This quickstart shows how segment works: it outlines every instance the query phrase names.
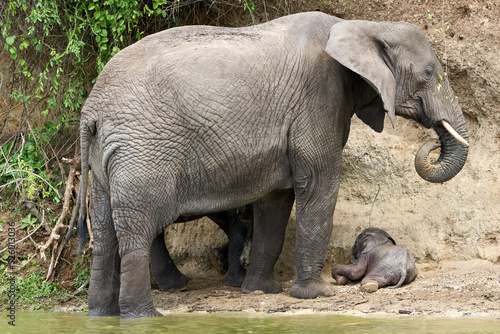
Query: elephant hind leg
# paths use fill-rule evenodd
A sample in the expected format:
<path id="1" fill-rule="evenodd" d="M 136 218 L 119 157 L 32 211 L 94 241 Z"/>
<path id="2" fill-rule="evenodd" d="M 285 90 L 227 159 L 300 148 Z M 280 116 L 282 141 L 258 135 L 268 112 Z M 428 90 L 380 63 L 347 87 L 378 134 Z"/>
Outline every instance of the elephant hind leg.
<path id="1" fill-rule="evenodd" d="M 379 287 L 379 285 L 377 281 L 368 279 L 369 280 L 363 280 L 361 283 L 360 291 L 365 292 L 372 293 L 377 291 Z"/>
<path id="2" fill-rule="evenodd" d="M 187 287 L 191 279 L 187 276 L 181 273 L 178 269 L 170 256 L 165 244 L 164 239 L 165 235 L 163 230 L 158 236 L 154 238 L 151 246 L 150 259 L 151 271 L 157 282 L 159 290 L 164 291 L 181 290 Z"/>
<path id="3" fill-rule="evenodd" d="M 209 214 L 207 216 L 217 224 L 227 235 L 229 242 L 220 248 L 214 248 L 210 253 L 210 259 L 215 268 L 222 274 L 226 274 L 225 279 L 226 285 L 236 287 L 241 286 L 246 275 L 246 265 L 248 258 L 253 229 L 253 209 L 251 204 L 237 209 Z"/>
<path id="4" fill-rule="evenodd" d="M 152 301 L 151 292 L 149 270 L 149 254 L 144 254 L 143 250 L 134 250 L 122 256 L 121 269 L 121 280 L 120 297 L 119 301 L 121 318 L 130 318 L 143 317 L 162 316 L 155 308 Z"/>
<path id="5" fill-rule="evenodd" d="M 137 197 L 134 201 L 134 205 L 139 205 L 138 209 L 121 205 L 116 198 L 112 201 L 113 213 L 113 218 L 116 227 L 121 261 L 120 288 L 120 296 L 119 300 L 120 314 L 121 318 L 128 318 L 162 316 L 156 310 L 152 302 L 150 278 L 150 251 L 153 240 L 158 234 L 156 227 L 160 225 L 158 221 L 155 220 L 150 212 L 155 212 L 153 207 L 147 205 Z M 151 211 L 145 211 L 144 208 L 150 207 Z M 125 203 L 131 203 L 130 200 Z"/>
<path id="6" fill-rule="evenodd" d="M 93 174 L 91 188 L 91 201 L 90 212 L 92 227 L 94 235 L 94 242 L 92 270 L 88 294 L 89 316 L 113 316 L 120 315 L 119 301 L 120 281 L 120 258 L 118 252 L 118 242 L 112 218 L 110 198 L 101 185 L 98 179 Z"/>
<path id="7" fill-rule="evenodd" d="M 247 273 L 242 285 L 242 292 L 249 293 L 257 290 L 261 290 L 267 293 L 278 293 L 282 292 L 282 288 L 274 279 L 274 266 L 281 252 L 284 240 L 286 226 L 289 218 L 294 199 L 294 194 L 292 189 L 283 191 L 275 191 L 257 202 L 253 204 L 254 229 L 253 232 L 252 249 Z"/>
<path id="8" fill-rule="evenodd" d="M 361 290 L 367 292 L 374 292 L 383 287 L 392 286 L 402 283 L 406 274 L 397 268 L 392 268 L 385 266 L 381 266 L 380 268 L 376 268 L 370 272 L 366 274 L 366 275 L 361 282 Z"/>

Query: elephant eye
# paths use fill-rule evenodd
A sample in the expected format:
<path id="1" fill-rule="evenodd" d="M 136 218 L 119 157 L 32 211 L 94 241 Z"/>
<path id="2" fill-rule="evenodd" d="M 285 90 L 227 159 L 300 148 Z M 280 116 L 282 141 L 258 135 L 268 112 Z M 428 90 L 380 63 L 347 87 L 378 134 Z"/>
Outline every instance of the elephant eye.
<path id="1" fill-rule="evenodd" d="M 429 78 L 433 76 L 434 72 L 434 66 L 430 65 L 429 65 L 425 67 L 424 72 L 426 77 Z"/>

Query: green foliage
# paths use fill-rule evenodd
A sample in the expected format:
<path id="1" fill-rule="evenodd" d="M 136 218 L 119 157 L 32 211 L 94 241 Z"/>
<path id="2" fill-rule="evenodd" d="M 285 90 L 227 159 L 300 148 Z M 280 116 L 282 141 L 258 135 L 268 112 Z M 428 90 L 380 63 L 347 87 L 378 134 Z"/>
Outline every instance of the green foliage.
<path id="1" fill-rule="evenodd" d="M 22 222 L 21 229 L 30 228 L 37 222 L 37 218 L 31 216 L 31 213 L 29 213 L 28 216 L 20 220 L 21 224 Z"/>
<path id="2" fill-rule="evenodd" d="M 82 254 L 84 255 L 78 257 L 74 264 L 75 264 L 75 271 L 77 275 L 75 279 L 74 280 L 76 283 L 76 288 L 80 288 L 82 286 L 86 284 L 90 281 L 91 267 L 90 255 L 88 255 Z"/>
<path id="3" fill-rule="evenodd" d="M 62 294 L 57 287 L 57 283 L 48 283 L 44 281 L 45 277 L 44 276 L 43 270 L 37 269 L 29 272 L 26 278 L 20 277 L 16 277 L 16 304 L 22 307 L 30 307 L 36 310 L 42 308 L 49 303 L 50 303 L 52 298 L 56 298 L 62 296 Z M 5 305 L 9 305 L 8 294 L 4 292 L 10 288 L 10 282 L 6 280 L 11 277 L 4 271 L 0 276 L 0 304 Z"/>
<path id="4" fill-rule="evenodd" d="M 47 199 L 54 203 L 58 203 L 62 200 L 58 188 L 62 183 L 52 172 L 48 167 L 48 160 L 45 153 L 45 148 L 52 137 L 55 133 L 60 131 L 61 123 L 55 124 L 51 122 L 47 122 L 44 127 L 33 128 L 31 132 L 27 135 L 26 140 L 22 136 L 22 142 L 18 144 L 19 148 L 15 148 L 14 141 L 1 146 L 0 153 L 0 189 L 4 188 L 10 193 L 17 192 L 24 199 L 28 200 Z"/>
<path id="5" fill-rule="evenodd" d="M 192 6 L 198 1 L 190 0 L 151 0 L 147 1 L 131 0 L 9 0 L 0 18 L 1 33 L 4 40 L 4 48 L 16 62 L 18 73 L 34 82 L 33 94 L 26 95 L 26 102 L 34 102 L 33 99 L 47 99 L 47 107 L 44 111 L 46 115 L 52 110 L 62 111 L 66 116 L 80 109 L 88 92 L 84 87 L 90 77 L 95 78 L 109 60 L 122 48 L 138 40 L 144 35 L 164 28 L 179 25 L 179 16 L 183 7 Z M 249 13 L 258 10 L 252 0 L 238 0 Z"/>
<path id="6" fill-rule="evenodd" d="M 257 11 L 258 9 L 258 8 L 252 0 L 239 0 L 239 3 L 243 3 L 244 9 L 248 11 L 251 14 Z"/>
<path id="7" fill-rule="evenodd" d="M 26 0 L 11 0 L 1 18 L 2 36 L 5 41 L 4 47 L 10 54 L 12 60 L 17 60 L 17 67 L 24 77 L 36 82 L 31 95 L 26 95 L 26 102 L 37 102 L 33 100 L 47 99 L 45 114 L 52 110 L 62 111 L 66 116 L 80 109 L 87 93 L 84 87 L 89 73 L 95 77 L 109 59 L 129 40 L 124 38 L 137 25 L 140 14 L 136 1 L 52 0 L 37 0 L 29 6 Z M 45 61 L 41 64 L 32 61 L 35 57 Z"/>

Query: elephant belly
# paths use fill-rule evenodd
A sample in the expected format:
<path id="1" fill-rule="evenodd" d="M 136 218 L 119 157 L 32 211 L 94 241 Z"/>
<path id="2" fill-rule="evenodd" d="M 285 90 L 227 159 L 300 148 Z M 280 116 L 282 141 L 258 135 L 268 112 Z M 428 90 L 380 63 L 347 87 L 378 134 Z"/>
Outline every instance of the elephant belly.
<path id="1" fill-rule="evenodd" d="M 195 190 L 184 193 L 181 200 L 178 204 L 178 208 L 181 215 L 206 214 L 206 213 L 222 211 L 237 208 L 252 203 L 275 190 L 282 189 L 289 189 L 293 187 L 292 177 L 287 164 L 272 170 L 261 165 L 258 173 L 243 169 L 238 173 L 234 174 L 230 173 L 225 173 L 224 169 L 214 172 L 212 179 L 196 180 L 190 188 Z M 215 177 L 219 182 L 215 184 Z"/>

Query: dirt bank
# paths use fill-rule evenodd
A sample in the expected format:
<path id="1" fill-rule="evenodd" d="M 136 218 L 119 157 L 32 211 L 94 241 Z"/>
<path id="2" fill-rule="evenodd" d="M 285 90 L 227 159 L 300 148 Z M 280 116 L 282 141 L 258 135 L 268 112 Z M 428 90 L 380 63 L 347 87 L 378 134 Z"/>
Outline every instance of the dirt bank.
<path id="1" fill-rule="evenodd" d="M 373 294 L 359 292 L 359 283 L 335 287 L 335 296 L 318 298 L 311 300 L 301 300 L 290 297 L 291 280 L 282 281 L 284 292 L 276 295 L 255 293 L 251 294 L 242 294 L 239 288 L 225 287 L 222 276 L 195 277 L 185 291 L 168 293 L 153 290 L 154 303 L 163 314 L 181 312 L 224 312 L 237 311 L 271 313 L 284 312 L 294 313 L 299 312 L 328 312 L 353 315 L 426 315 L 443 317 L 484 316 L 500 317 L 500 265 L 494 265 L 487 261 L 473 260 L 474 261 L 419 264 L 419 277 L 412 283 L 397 289 L 380 289 Z M 327 272 L 324 279 L 332 281 Z"/>

